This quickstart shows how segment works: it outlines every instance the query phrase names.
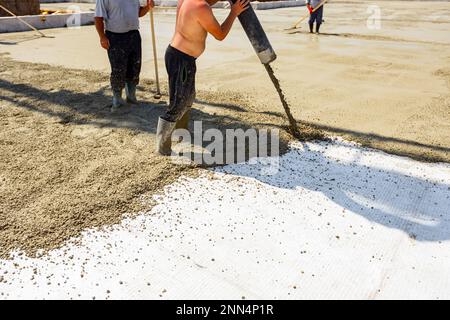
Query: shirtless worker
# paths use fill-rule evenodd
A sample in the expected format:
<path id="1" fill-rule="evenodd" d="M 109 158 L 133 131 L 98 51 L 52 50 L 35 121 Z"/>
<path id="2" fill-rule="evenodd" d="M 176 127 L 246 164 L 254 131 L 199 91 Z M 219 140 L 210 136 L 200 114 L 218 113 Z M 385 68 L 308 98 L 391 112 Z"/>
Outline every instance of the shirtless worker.
<path id="1" fill-rule="evenodd" d="M 154 5 L 153 0 L 146 0 L 145 6 L 140 6 L 140 0 L 96 0 L 95 25 L 100 38 L 100 45 L 107 51 L 111 67 L 111 85 L 113 93 L 113 97 L 111 111 L 115 112 L 118 108 L 124 104 L 122 96 L 123 89 L 126 88 L 126 94 L 127 102 L 133 104 L 137 104 L 136 93 L 136 87 L 139 82 L 142 61 L 141 37 L 139 31 L 139 18 L 145 16 Z"/>
<path id="2" fill-rule="evenodd" d="M 216 40 L 223 41 L 229 33 L 236 18 L 249 7 L 249 0 L 238 0 L 231 6 L 231 10 L 225 21 L 220 25 L 216 19 L 211 8 L 218 0 L 179 0 L 178 6 L 175 33 L 166 51 L 165 60 L 169 81 L 170 102 L 167 111 L 159 118 L 156 136 L 157 142 L 157 152 L 162 155 L 171 155 L 171 137 L 174 130 L 181 127 L 187 128 L 187 120 L 189 116 L 189 112 L 195 98 L 196 59 L 204 52 L 208 33 L 214 36 Z"/>

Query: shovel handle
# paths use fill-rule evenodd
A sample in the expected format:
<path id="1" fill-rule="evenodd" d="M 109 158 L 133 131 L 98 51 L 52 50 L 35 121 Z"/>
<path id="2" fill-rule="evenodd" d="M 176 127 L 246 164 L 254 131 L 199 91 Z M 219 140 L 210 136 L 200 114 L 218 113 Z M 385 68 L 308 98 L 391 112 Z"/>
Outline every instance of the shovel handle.
<path id="1" fill-rule="evenodd" d="M 158 68 L 157 51 L 156 44 L 155 29 L 154 20 L 153 7 L 150 11 L 150 17 L 151 35 L 152 39 L 153 53 L 155 68 L 155 77 L 157 89 L 157 94 L 160 95 L 160 88 L 159 75 Z"/>
<path id="2" fill-rule="evenodd" d="M 38 33 L 43 37 L 46 37 L 46 35 L 27 22 L 20 17 L 15 14 L 8 9 L 2 5 L 0 3 L 0 8 L 2 9 L 12 16 L 16 18 L 23 23 L 33 30 Z"/>

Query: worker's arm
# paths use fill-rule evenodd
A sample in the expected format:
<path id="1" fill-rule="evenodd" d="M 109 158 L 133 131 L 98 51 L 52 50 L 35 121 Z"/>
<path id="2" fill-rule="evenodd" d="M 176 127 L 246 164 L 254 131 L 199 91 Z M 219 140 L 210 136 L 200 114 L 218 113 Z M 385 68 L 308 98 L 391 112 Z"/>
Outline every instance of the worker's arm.
<path id="1" fill-rule="evenodd" d="M 102 17 L 95 17 L 95 24 L 97 32 L 99 35 L 100 39 L 100 43 L 101 45 L 104 49 L 108 50 L 110 46 L 108 38 L 106 36 L 105 31 L 104 18 Z"/>
<path id="2" fill-rule="evenodd" d="M 143 17 L 144 16 L 153 8 L 154 8 L 154 1 L 152 0 L 147 0 L 147 5 L 143 7 L 140 7 L 139 12 L 139 17 Z"/>
<path id="3" fill-rule="evenodd" d="M 306 0 L 306 5 L 309 12 L 312 13 L 313 11 L 313 7 L 311 6 L 311 2 L 310 0 Z"/>
<path id="4" fill-rule="evenodd" d="M 206 4 L 199 9 L 199 15 L 198 20 L 200 24 L 206 31 L 214 36 L 217 40 L 221 41 L 225 39 L 229 33 L 236 18 L 243 12 L 248 9 L 249 4 L 249 0 L 237 0 L 231 7 L 230 13 L 224 22 L 220 25 L 214 15 L 211 7 L 205 3 Z"/>

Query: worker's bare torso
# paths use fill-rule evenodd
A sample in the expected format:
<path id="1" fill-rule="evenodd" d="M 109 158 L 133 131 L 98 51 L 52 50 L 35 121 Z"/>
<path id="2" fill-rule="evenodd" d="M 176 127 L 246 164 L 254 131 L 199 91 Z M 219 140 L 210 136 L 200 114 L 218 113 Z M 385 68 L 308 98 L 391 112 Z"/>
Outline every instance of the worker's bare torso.
<path id="1" fill-rule="evenodd" d="M 197 58 L 204 52 L 207 35 L 207 31 L 202 26 L 199 22 L 200 16 L 202 14 L 200 8 L 206 5 L 210 5 L 204 0 L 180 0 L 178 4 L 177 13 L 177 18 L 175 34 L 172 40 L 171 45 L 175 48 L 187 54 Z"/>

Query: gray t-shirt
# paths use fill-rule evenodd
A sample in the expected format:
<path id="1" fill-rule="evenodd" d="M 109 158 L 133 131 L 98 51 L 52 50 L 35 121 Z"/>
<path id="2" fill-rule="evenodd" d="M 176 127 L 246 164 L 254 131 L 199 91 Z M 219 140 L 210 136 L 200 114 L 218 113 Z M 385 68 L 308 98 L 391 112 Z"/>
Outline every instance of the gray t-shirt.
<path id="1" fill-rule="evenodd" d="M 104 18 L 105 24 L 105 30 L 116 33 L 123 33 L 139 29 L 139 18 L 140 0 L 96 0 L 96 9 L 95 16 Z"/>

